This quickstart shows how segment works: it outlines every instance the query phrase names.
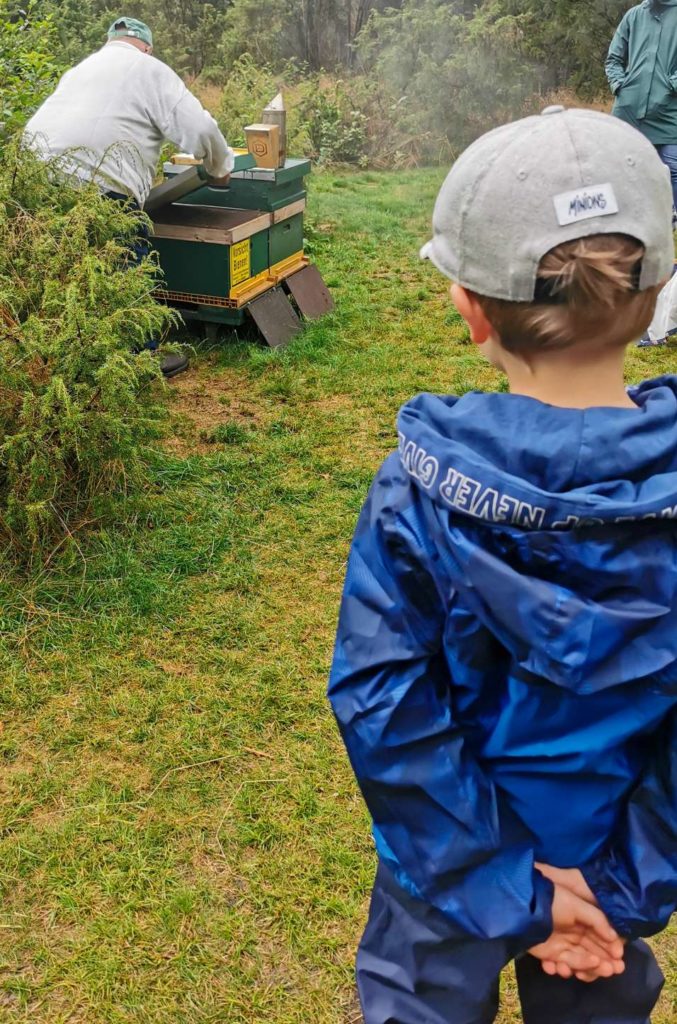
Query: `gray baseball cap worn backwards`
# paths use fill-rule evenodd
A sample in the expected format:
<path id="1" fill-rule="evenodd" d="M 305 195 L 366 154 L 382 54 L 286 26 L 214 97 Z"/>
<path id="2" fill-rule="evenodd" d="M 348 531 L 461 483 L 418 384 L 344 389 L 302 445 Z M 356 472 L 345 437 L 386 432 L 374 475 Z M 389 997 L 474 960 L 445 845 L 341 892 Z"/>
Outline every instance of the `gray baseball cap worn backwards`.
<path id="1" fill-rule="evenodd" d="M 545 255 L 561 243 L 592 235 L 616 233 L 633 237 L 645 246 L 638 290 L 658 285 L 669 277 L 673 268 L 672 195 L 669 173 L 651 143 L 635 129 L 619 119 L 594 111 L 550 106 L 542 114 L 505 125 L 486 134 L 469 147 L 454 164 L 438 195 L 433 218 L 434 238 L 420 250 L 449 279 L 483 296 L 517 302 L 534 302 L 539 265 Z"/>

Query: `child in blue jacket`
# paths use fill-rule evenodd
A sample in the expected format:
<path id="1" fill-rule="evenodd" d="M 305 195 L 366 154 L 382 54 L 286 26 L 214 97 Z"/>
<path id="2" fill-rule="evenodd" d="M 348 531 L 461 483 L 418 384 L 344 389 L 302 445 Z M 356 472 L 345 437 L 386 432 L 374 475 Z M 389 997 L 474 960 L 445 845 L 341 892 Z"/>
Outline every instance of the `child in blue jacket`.
<path id="1" fill-rule="evenodd" d="M 419 395 L 399 413 L 399 450 L 380 467 L 359 520 L 348 565 L 329 695 L 372 821 L 379 862 L 368 924 L 357 958 L 358 987 L 366 1024 L 487 1024 L 496 1018 L 500 970 L 514 958 L 525 1024 L 646 1024 L 664 981 L 645 938 L 665 928 L 677 902 L 677 378 L 665 377 L 625 390 L 624 349 L 647 328 L 661 286 L 672 270 L 671 191 L 667 172 L 651 144 L 624 122 L 595 112 L 551 107 L 541 115 L 499 128 L 472 145 L 452 168 L 436 202 L 433 239 L 423 252 L 453 283 L 452 298 L 486 357 L 507 374 L 511 394 Z"/>

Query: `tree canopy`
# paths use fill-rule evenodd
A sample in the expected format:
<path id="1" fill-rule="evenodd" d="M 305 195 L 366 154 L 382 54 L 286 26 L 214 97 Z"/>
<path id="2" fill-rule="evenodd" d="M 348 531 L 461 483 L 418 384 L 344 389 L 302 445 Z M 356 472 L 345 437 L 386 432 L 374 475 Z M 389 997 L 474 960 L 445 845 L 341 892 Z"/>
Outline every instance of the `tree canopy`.
<path id="1" fill-rule="evenodd" d="M 389 48 L 400 46 L 404 54 L 426 49 L 427 35 L 437 24 L 462 21 L 468 29 L 497 33 L 502 43 L 518 48 L 521 56 L 538 65 L 548 83 L 575 84 L 585 89 L 602 86 L 601 61 L 616 26 L 627 9 L 633 6 L 632 0 L 209 0 L 135 0 L 133 14 L 147 21 L 154 30 L 159 53 L 179 70 L 194 75 L 246 53 L 260 54 L 269 65 L 294 59 L 312 71 L 355 68 L 360 38 L 368 24 L 372 39 L 383 39 Z M 35 5 L 43 14 L 52 13 L 58 31 L 63 59 L 72 60 L 99 44 L 110 22 L 122 12 L 120 6 L 110 0 L 40 0 Z M 454 48 L 446 33 L 437 43 L 437 49 Z M 405 25 L 407 32 L 395 40 L 395 33 Z M 466 38 L 465 30 L 458 32 L 458 42 Z"/>
<path id="2" fill-rule="evenodd" d="M 229 110 L 248 111 L 247 94 L 258 97 L 261 88 L 301 87 L 299 117 L 304 119 L 304 139 L 320 140 L 314 150 L 344 157 L 349 145 L 331 146 L 334 131 L 354 142 L 354 161 L 409 163 L 445 159 L 493 123 L 536 110 L 562 91 L 585 102 L 608 99 L 603 60 L 615 29 L 633 0 L 210 0 L 136 0 L 122 11 L 114 0 L 31 0 L 27 7 L 18 0 L 0 0 L 5 27 L 0 58 L 6 123 L 13 123 L 17 113 L 8 113 L 7 95 L 29 108 L 29 94 L 39 99 L 57 67 L 66 68 L 102 44 L 111 21 L 124 12 L 146 20 L 154 32 L 156 53 L 194 85 L 221 89 L 221 101 L 215 102 L 227 128 L 233 127 Z M 403 141 L 395 148 L 387 141 L 394 134 Z"/>

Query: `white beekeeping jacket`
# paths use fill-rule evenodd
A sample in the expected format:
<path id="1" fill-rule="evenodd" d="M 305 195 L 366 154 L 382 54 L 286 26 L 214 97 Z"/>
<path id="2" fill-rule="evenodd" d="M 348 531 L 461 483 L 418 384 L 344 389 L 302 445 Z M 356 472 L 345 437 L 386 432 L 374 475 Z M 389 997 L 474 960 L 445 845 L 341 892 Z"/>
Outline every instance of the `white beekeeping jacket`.
<path id="1" fill-rule="evenodd" d="M 168 140 L 204 161 L 207 172 L 215 178 L 232 172 L 234 157 L 214 119 L 190 92 L 177 74 L 162 62 L 120 39 L 109 43 L 64 74 L 55 91 L 43 104 L 29 122 L 25 131 L 26 141 L 45 158 L 63 157 L 65 168 L 82 178 L 95 181 L 103 190 L 120 192 L 134 197 L 142 206 L 151 188 L 163 143 Z"/>

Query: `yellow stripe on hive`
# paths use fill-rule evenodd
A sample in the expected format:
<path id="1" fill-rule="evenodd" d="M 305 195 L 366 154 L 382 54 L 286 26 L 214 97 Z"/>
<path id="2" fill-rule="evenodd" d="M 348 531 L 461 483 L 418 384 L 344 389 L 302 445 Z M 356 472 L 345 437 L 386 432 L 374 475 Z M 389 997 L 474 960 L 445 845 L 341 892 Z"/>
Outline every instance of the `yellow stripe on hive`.
<path id="1" fill-rule="evenodd" d="M 235 287 L 231 289 L 228 298 L 155 289 L 156 298 L 166 301 L 176 301 L 238 309 L 262 293 L 276 286 L 283 280 L 309 264 L 309 259 L 304 255 L 303 251 L 299 251 Z"/>
<path id="2" fill-rule="evenodd" d="M 275 279 L 276 284 L 298 270 L 308 265 L 309 261 L 305 256 L 302 249 L 296 253 L 272 266 L 271 265 L 270 272 L 271 277 Z"/>
<path id="3" fill-rule="evenodd" d="M 249 298 L 272 285 L 269 272 L 267 270 L 252 277 L 230 289 L 229 298 L 237 302 L 238 306 L 244 304 Z"/>
<path id="4" fill-rule="evenodd" d="M 238 308 L 243 305 L 262 292 L 276 285 L 296 271 L 308 265 L 309 261 L 302 250 L 273 265 L 267 270 L 253 277 L 231 289 L 228 296 L 237 302 Z"/>

